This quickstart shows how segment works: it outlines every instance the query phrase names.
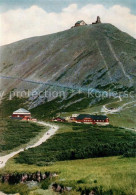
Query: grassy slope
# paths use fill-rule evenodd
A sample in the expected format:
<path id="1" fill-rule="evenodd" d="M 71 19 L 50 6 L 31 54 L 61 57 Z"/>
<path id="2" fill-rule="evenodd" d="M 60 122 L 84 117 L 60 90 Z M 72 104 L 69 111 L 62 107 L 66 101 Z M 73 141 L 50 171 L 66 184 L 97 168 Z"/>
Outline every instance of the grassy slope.
<path id="1" fill-rule="evenodd" d="M 1 155 L 3 155 L 10 152 L 10 150 L 16 149 L 19 147 L 25 147 L 28 143 L 31 144 L 35 142 L 36 142 L 39 137 L 40 136 L 47 131 L 48 128 L 43 127 L 34 123 L 22 121 L 14 120 L 10 119 L 9 116 L 11 116 L 12 112 L 21 107 L 26 107 L 26 99 L 14 98 L 13 97 L 12 101 L 8 100 L 6 96 L 5 98 L 0 106 L 0 111 L 1 109 L 0 116 L 0 151 Z"/>
<path id="2" fill-rule="evenodd" d="M 45 171 L 45 170 L 55 172 L 59 172 L 59 176 L 56 180 L 57 183 L 63 184 L 67 186 L 72 186 L 74 190 L 78 190 L 81 186 L 82 189 L 91 187 L 96 186 L 103 186 L 104 195 L 106 194 L 105 192 L 112 189 L 114 195 L 126 194 L 127 195 L 134 195 L 136 192 L 135 184 L 136 178 L 135 170 L 136 168 L 136 159 L 134 158 L 109 157 L 104 158 L 97 158 L 80 160 L 56 162 L 52 165 L 46 166 L 41 166 L 22 164 L 17 164 L 13 159 L 9 161 L 4 169 L 0 171 L 0 173 L 6 172 L 34 172 L 38 170 Z M 35 195 L 38 195 L 38 191 L 42 195 L 52 193 L 50 190 L 49 192 L 38 190 L 29 190 L 25 187 L 21 185 L 17 186 L 6 186 L 1 185 L 0 187 L 3 191 L 12 193 L 18 192 L 22 192 L 21 195 L 28 195 L 28 193 Z M 70 132 L 70 128 L 65 128 L 65 132 Z M 62 130 L 57 133 L 64 133 L 64 129 L 60 129 Z M 70 194 L 78 194 L 76 191 Z M 109 195 L 111 193 L 106 193 Z"/>
<path id="3" fill-rule="evenodd" d="M 17 158 L 17 162 L 22 163 L 45 165 L 47 162 L 68 160 L 81 159 L 93 157 L 112 156 L 121 155 L 125 153 L 129 150 L 135 147 L 136 134 L 116 127 L 99 127 L 95 126 L 83 125 L 74 124 L 73 126 L 70 124 L 66 124 L 61 127 L 59 132 L 53 138 L 48 140 L 37 148 L 27 150 L 27 151 L 20 153 L 19 158 Z"/>
<path id="4" fill-rule="evenodd" d="M 31 110 L 33 116 L 39 119 L 46 120 L 53 119 L 51 118 L 59 114 L 66 113 L 79 112 L 83 109 L 88 108 L 89 105 L 92 99 L 93 98 L 88 98 L 88 95 L 84 93 L 80 93 L 82 94 L 76 94 L 66 99 L 57 98 L 51 101 L 45 103 Z M 80 103 L 76 101 L 81 100 Z"/>
<path id="5" fill-rule="evenodd" d="M 106 115 L 108 116 L 110 120 L 110 124 L 114 126 L 122 127 L 127 128 L 131 128 L 136 129 L 136 119 L 135 121 L 136 115 L 136 102 L 125 106 L 124 109 L 117 113 L 111 114 Z M 133 98 L 124 98 L 123 101 L 119 101 L 119 99 L 105 99 L 91 106 L 89 106 L 86 108 L 79 110 L 80 111 L 67 112 L 60 114 L 63 116 L 70 116 L 74 113 L 91 113 L 104 114 L 100 112 L 102 111 L 101 110 L 103 105 L 106 105 L 106 108 L 117 108 L 121 106 L 123 106 L 123 104 L 133 101 L 135 101 L 135 99 Z"/>
<path id="6" fill-rule="evenodd" d="M 112 189 L 116 189 L 117 191 L 113 193 L 116 194 L 121 194 L 121 191 L 126 192 L 127 195 L 130 194 L 134 195 L 136 192 L 135 186 L 136 186 L 134 182 L 136 177 L 135 172 L 135 168 L 136 160 L 133 158 L 125 159 L 127 158 L 113 157 L 104 157 L 106 158 L 89 159 L 81 160 L 67 161 L 57 162 L 51 166 L 45 167 L 41 167 L 33 165 L 17 164 L 14 160 L 10 160 L 7 164 L 5 168 L 2 170 L 0 172 L 11 172 L 15 171 L 20 172 L 33 172 L 39 170 L 43 170 L 56 171 L 60 172 L 59 177 L 59 178 L 64 179 L 66 180 L 64 181 L 56 181 L 61 183 L 65 183 L 70 186 L 73 184 L 75 188 L 79 188 L 79 186 L 82 186 L 82 188 L 95 185 L 102 185 L 104 189 L 105 190 Z M 85 112 L 89 113 L 100 111 L 103 104 L 105 104 L 108 102 L 104 102 L 101 104 L 97 104 L 93 106 L 90 109 L 89 107 L 82 110 L 77 111 L 79 112 Z M 76 110 L 75 111 L 64 113 L 64 115 L 68 115 L 73 113 L 77 113 Z M 86 183 L 81 184 L 77 184 L 77 180 L 84 180 L 82 181 Z M 72 128 L 65 128 L 65 132 L 70 132 Z M 64 128 L 63 128 L 57 133 L 64 133 Z M 94 184 L 93 180 L 97 180 L 98 184 Z M 114 124 L 117 125 L 117 117 Z M 110 117 L 116 116 L 115 117 L 118 115 L 110 115 Z M 133 115 L 130 113 L 129 117 Z M 45 119 L 45 117 L 42 118 Z M 18 190 L 15 191 L 18 192 Z M 124 120 L 125 122 L 125 117 Z"/>
<path id="7" fill-rule="evenodd" d="M 56 99 L 50 102 L 48 102 L 33 109 L 31 111 L 34 117 L 44 120 L 46 120 L 50 119 L 55 116 L 60 115 L 63 117 L 70 116 L 72 116 L 72 114 L 79 113 L 91 113 L 104 114 L 100 112 L 104 104 L 108 108 L 117 108 L 128 102 L 134 101 L 136 99 L 132 98 L 124 98 L 123 101 L 119 101 L 119 99 L 114 99 L 112 98 L 108 99 L 104 99 L 100 101 L 96 100 L 96 103 L 90 106 L 90 104 L 93 100 L 93 98 L 88 98 L 87 95 L 83 94 L 77 94 L 66 100 Z M 118 113 L 110 114 L 108 116 L 110 120 L 110 124 L 116 126 L 130 128 L 136 128 L 136 119 L 135 121 L 136 113 L 136 103 L 132 103 L 127 106 L 122 110 Z M 85 98 L 79 103 L 75 103 L 77 102 L 74 102 L 80 98 Z"/>
<path id="8" fill-rule="evenodd" d="M 43 171 L 50 171 L 54 172 L 55 171 L 59 172 L 59 176 L 56 180 L 56 182 L 67 185 L 68 186 L 72 186 L 77 189 L 80 187 L 85 188 L 85 187 L 96 186 L 103 186 L 104 191 L 111 189 L 114 191 L 114 195 L 117 195 L 124 194 L 120 192 L 122 192 L 126 193 L 128 195 L 134 195 L 136 192 L 136 182 L 135 184 L 136 179 L 136 175 L 135 171 L 136 167 L 136 159 L 134 158 L 109 157 L 104 157 L 106 158 L 100 158 L 88 159 L 80 160 L 68 161 L 56 162 L 55 164 L 45 167 L 38 167 L 34 165 L 18 164 L 17 165 L 13 159 L 9 161 L 4 169 L 0 171 L 0 173 L 7 172 L 11 172 L 15 171 L 20 172 L 33 172 L 38 170 Z M 81 183 L 77 181 L 81 180 L 82 180 Z M 93 183 L 96 182 L 97 179 L 97 183 Z"/>
<path id="9" fill-rule="evenodd" d="M 28 103 L 26 98 L 21 98 L 13 97 L 11 101 L 9 98 L 10 97 L 9 95 L 9 94 L 5 96 L 2 101 L 0 105 L 0 117 L 1 119 L 6 118 L 7 118 L 12 115 L 13 111 L 14 111 L 22 107 L 25 108 L 27 108 L 27 105 Z"/>
<path id="10" fill-rule="evenodd" d="M 86 125 L 82 125 L 74 124 L 73 126 L 70 124 L 66 124 L 62 126 L 60 130 L 61 132 L 57 134 L 51 139 L 48 140 L 37 148 L 27 150 L 27 151 L 20 153 L 19 158 L 17 158 L 17 162 L 23 163 L 25 162 L 29 164 L 33 164 L 44 165 L 48 162 L 63 160 L 70 160 L 86 158 L 93 157 L 97 157 L 117 155 L 123 154 L 129 150 L 134 148 L 134 144 L 136 139 L 136 134 L 128 131 L 123 130 L 119 128 L 111 127 L 98 127 Z M 67 129 L 67 132 L 64 130 Z"/>
<path id="11" fill-rule="evenodd" d="M 136 101 L 133 97 L 133 99 L 128 98 L 130 99 L 125 99 L 122 101 L 118 101 L 111 103 L 110 103 L 105 107 L 110 108 L 117 108 L 123 106 L 123 104 L 128 103 L 129 103 L 128 105 L 124 106 L 123 110 L 120 111 L 120 112 L 110 115 L 108 115 L 110 119 L 111 124 L 117 126 L 123 127 L 136 129 L 136 119 L 135 121 L 136 115 L 136 102 L 132 102 L 132 101 Z"/>
<path id="12" fill-rule="evenodd" d="M 118 114 L 108 115 L 110 119 L 112 125 L 116 125 L 117 126 L 129 128 L 136 129 L 136 107 L 132 107 L 131 109 L 127 109 L 123 110 L 119 113 Z"/>
<path id="13" fill-rule="evenodd" d="M 45 127 L 35 124 L 36 123 L 18 121 L 6 120 L 7 119 L 3 120 L 2 119 L 3 124 L 0 130 L 0 152 L 1 154 L 8 153 L 12 150 L 14 149 L 14 150 L 18 148 L 19 147 L 25 147 L 26 145 L 34 143 L 38 138 L 40 136 L 47 131 L 48 127 L 47 130 Z"/>
<path id="14" fill-rule="evenodd" d="M 0 170 L 0 174 L 6 172 L 34 172 L 38 170 L 41 171 L 46 171 L 59 172 L 59 176 L 56 180 L 57 183 L 63 184 L 67 186 L 72 186 L 74 190 L 75 189 L 77 190 L 81 187 L 82 189 L 91 187 L 96 186 L 101 186 L 103 187 L 103 191 L 109 191 L 107 190 L 112 189 L 114 195 L 126 194 L 127 195 L 133 195 L 136 193 L 135 182 L 136 175 L 135 173 L 136 159 L 134 158 L 111 157 L 106 157 L 102 158 L 96 158 L 80 160 L 55 162 L 51 165 L 47 166 L 38 166 L 34 165 L 20 164 L 16 163 L 14 159 L 9 160 L 9 161 L 6 165 L 6 167 Z M 62 134 L 68 133 L 73 131 L 70 124 L 69 126 L 63 125 L 62 124 L 60 129 L 57 133 L 57 135 Z M 1 189 L 2 189 L 6 188 L 2 184 Z M 20 189 L 22 188 L 21 186 Z M 16 192 L 18 191 L 13 191 Z"/>

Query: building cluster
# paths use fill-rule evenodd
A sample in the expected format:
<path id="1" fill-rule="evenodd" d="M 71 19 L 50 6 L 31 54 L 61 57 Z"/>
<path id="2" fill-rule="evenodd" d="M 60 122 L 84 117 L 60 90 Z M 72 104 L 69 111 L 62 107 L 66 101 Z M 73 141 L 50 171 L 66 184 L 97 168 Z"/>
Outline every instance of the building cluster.
<path id="1" fill-rule="evenodd" d="M 94 124 L 101 125 L 109 125 L 109 118 L 107 116 L 103 115 L 99 115 L 83 114 L 72 114 L 72 116 L 66 117 L 65 118 L 61 117 L 57 117 L 52 119 L 53 122 L 63 122 L 76 123 L 91 124 L 96 125 Z M 25 121 L 31 121 L 36 122 L 37 120 L 33 118 L 32 117 L 30 112 L 23 108 L 21 108 L 17 110 L 13 112 L 13 113 L 11 117 L 13 119 L 15 119 Z"/>
<path id="2" fill-rule="evenodd" d="M 26 121 L 31 121 L 36 122 L 37 120 L 33 118 L 32 117 L 30 112 L 23 108 L 21 108 L 13 112 L 12 116 L 10 117 L 13 119 L 21 120 Z"/>
<path id="3" fill-rule="evenodd" d="M 73 27 L 72 25 L 72 28 L 76 27 L 88 25 L 84 22 L 86 21 L 81 20 L 79 21 L 77 21 Z M 93 25 L 96 24 L 100 24 L 101 22 L 101 20 L 99 16 L 98 15 L 96 21 L 92 23 Z"/>
<path id="4" fill-rule="evenodd" d="M 94 124 L 99 125 L 109 125 L 109 118 L 107 116 L 103 115 L 98 115 L 82 114 L 74 114 L 70 117 L 64 117 L 66 118 L 59 117 L 53 118 L 52 121 L 57 122 L 69 122 L 78 123 L 89 124 L 96 125 Z"/>

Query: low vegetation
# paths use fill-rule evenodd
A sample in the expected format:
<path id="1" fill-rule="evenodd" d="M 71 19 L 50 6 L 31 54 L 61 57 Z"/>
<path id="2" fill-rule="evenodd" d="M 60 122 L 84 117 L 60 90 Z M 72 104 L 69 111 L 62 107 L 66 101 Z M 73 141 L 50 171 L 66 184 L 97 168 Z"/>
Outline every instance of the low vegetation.
<path id="1" fill-rule="evenodd" d="M 111 126 L 105 127 L 101 127 L 88 125 L 76 124 L 70 125 L 72 124 L 65 124 L 61 130 L 61 132 L 56 134 L 53 138 L 48 140 L 44 143 L 38 147 L 34 149 L 30 149 L 27 151 L 20 153 L 19 157 L 15 158 L 17 163 L 22 163 L 42 165 L 46 165 L 47 162 L 61 161 L 66 160 L 84 159 L 88 158 L 112 156 L 122 155 L 128 151 L 128 149 L 132 149 L 136 147 L 135 146 L 136 134 L 132 132 L 126 131 L 123 129 Z M 68 131 L 64 130 L 68 128 L 72 130 Z"/>
<path id="2" fill-rule="evenodd" d="M 45 129 L 45 127 L 40 126 L 34 123 L 26 122 L 22 121 L 18 121 L 9 119 L 1 120 L 0 135 L 0 152 L 7 151 L 7 150 L 11 150 L 17 147 L 27 143 L 33 138 L 37 136 L 39 133 Z"/>
<path id="3" fill-rule="evenodd" d="M 5 183 L 5 184 L 0 183 L 0 190 L 1 190 L 5 193 L 10 194 L 8 193 L 12 194 L 11 193 L 13 194 L 18 193 L 21 195 L 28 195 L 30 190 L 29 189 L 27 186 L 28 185 L 22 184 L 10 185 Z"/>
<path id="4" fill-rule="evenodd" d="M 60 113 L 67 112 L 71 112 L 78 111 L 82 109 L 84 109 L 88 107 L 92 99 L 91 96 L 89 99 L 87 94 L 82 93 L 80 94 L 76 94 L 72 96 L 67 99 L 62 100 L 61 98 L 57 98 L 51 101 L 50 101 L 38 106 L 38 107 L 32 109 L 31 111 L 33 116 L 39 119 L 46 120 L 50 119 Z"/>
<path id="5" fill-rule="evenodd" d="M 27 100 L 23 98 L 19 98 L 15 97 L 11 99 L 13 100 L 9 100 L 9 95 L 7 95 L 3 100 L 1 104 L 0 105 L 1 112 L 0 113 L 0 153 L 7 152 L 8 150 L 12 150 L 17 147 L 21 146 L 29 142 L 32 138 L 36 138 L 36 137 L 40 132 L 45 131 L 45 127 L 43 127 L 34 123 L 30 122 L 23 121 L 10 119 L 10 117 L 12 114 L 12 112 L 20 108 L 21 107 L 27 107 L 26 101 Z"/>
<path id="6" fill-rule="evenodd" d="M 25 98 L 21 98 L 15 97 L 11 98 L 11 101 L 10 98 L 10 94 L 6 95 L 3 99 L 1 104 L 0 105 L 0 111 L 1 109 L 0 116 L 2 118 L 6 118 L 10 116 L 12 115 L 10 114 L 14 113 L 12 112 L 22 107 L 25 108 L 27 108 L 27 99 Z M 12 92 L 11 93 L 12 95 Z"/>

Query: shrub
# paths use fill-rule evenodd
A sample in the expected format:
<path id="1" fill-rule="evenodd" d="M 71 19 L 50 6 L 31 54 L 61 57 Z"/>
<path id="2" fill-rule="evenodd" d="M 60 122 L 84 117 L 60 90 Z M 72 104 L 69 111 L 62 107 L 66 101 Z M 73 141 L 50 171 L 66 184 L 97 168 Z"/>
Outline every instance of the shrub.
<path id="1" fill-rule="evenodd" d="M 47 179 L 43 181 L 42 180 L 41 188 L 45 190 L 48 189 L 49 185 L 51 184 L 51 180 L 49 178 Z"/>
<path id="2" fill-rule="evenodd" d="M 123 157 L 136 157 L 136 149 L 134 149 L 126 151 L 123 155 Z"/>
<path id="3" fill-rule="evenodd" d="M 123 130 L 121 130 L 117 128 L 111 127 L 107 128 L 108 127 L 101 127 L 95 126 L 97 127 L 86 125 L 76 125 L 76 127 L 74 123 L 73 128 L 79 129 L 81 131 L 76 131 L 56 134 L 50 139 L 46 142 L 39 146 L 33 149 L 33 148 L 19 154 L 19 157 L 16 158 L 16 161 L 20 163 L 35 164 L 44 166 L 45 165 L 50 162 L 69 160 L 82 159 L 98 157 L 104 157 L 111 156 L 122 155 L 130 150 L 135 148 L 135 139 L 136 135 L 132 133 L 130 135 L 126 135 Z M 119 131 L 115 131 L 116 129 L 120 130 Z"/>

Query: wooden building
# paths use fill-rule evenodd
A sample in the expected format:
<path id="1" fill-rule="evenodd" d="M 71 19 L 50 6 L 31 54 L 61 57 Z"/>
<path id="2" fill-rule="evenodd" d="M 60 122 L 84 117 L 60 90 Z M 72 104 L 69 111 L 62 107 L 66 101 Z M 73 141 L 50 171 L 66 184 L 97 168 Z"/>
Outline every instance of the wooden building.
<path id="1" fill-rule="evenodd" d="M 81 21 L 77 21 L 75 24 L 75 27 L 87 25 L 83 20 L 79 20 Z"/>
<path id="2" fill-rule="evenodd" d="M 75 120 L 76 123 L 92 124 L 103 125 L 109 125 L 109 118 L 107 116 L 103 115 L 96 115 L 84 114 L 80 114 Z"/>
<path id="3" fill-rule="evenodd" d="M 27 120 L 31 119 L 31 113 L 25 109 L 23 108 L 21 108 L 13 112 L 12 117 L 14 119 L 22 119 Z"/>
<path id="4" fill-rule="evenodd" d="M 57 118 L 53 118 L 52 121 L 55 122 L 66 122 L 66 120 L 64 118 L 60 117 L 55 117 Z"/>

